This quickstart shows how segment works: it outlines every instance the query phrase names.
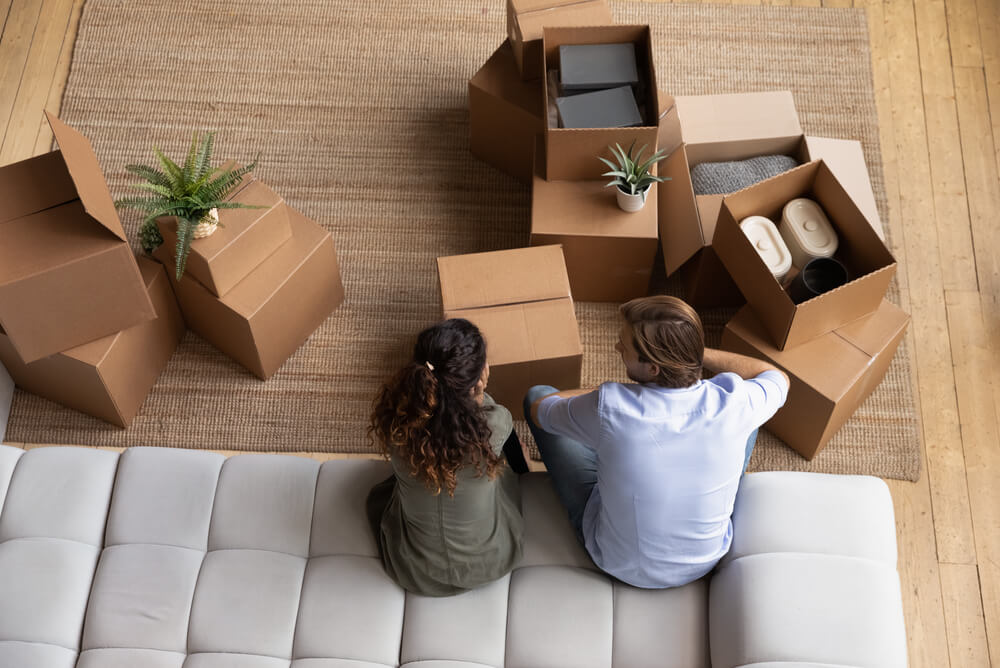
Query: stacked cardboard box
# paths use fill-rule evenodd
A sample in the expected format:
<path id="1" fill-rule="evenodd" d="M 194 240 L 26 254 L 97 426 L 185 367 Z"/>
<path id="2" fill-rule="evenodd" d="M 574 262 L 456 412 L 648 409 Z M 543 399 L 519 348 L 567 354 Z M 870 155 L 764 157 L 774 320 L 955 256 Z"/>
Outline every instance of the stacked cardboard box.
<path id="1" fill-rule="evenodd" d="M 547 383 L 561 389 L 579 387 L 581 379 L 582 348 L 561 247 L 554 245 L 520 249 L 437 258 L 444 318 L 465 318 L 477 325 L 484 335 L 491 372 L 488 390 L 497 402 L 505 406 L 515 415 L 521 415 L 521 402 L 530 386 Z"/>
<path id="2" fill-rule="evenodd" d="M 525 80 L 537 80 L 543 76 L 542 53 L 542 43 L 543 31 L 546 26 L 570 26 L 607 25 L 613 23 L 610 9 L 605 0 L 507 0 L 507 19 L 508 37 L 512 50 L 512 55 L 521 78 Z"/>
<path id="3" fill-rule="evenodd" d="M 190 328 L 263 381 L 271 377 L 298 348 L 344 300 L 344 294 L 335 247 L 330 233 L 287 204 L 267 187 L 254 181 L 233 195 L 234 199 L 260 205 L 262 209 L 232 209 L 220 211 L 221 229 L 211 236 L 193 241 L 186 271 L 180 280 L 175 278 L 173 244 L 163 243 L 153 255 L 167 267 L 170 280 L 186 322 Z M 165 220 L 160 229 L 169 234 L 170 222 Z"/>
<path id="4" fill-rule="evenodd" d="M 0 360 L 19 387 L 125 427 L 134 416 L 177 344 L 179 333 L 176 307 L 160 267 L 154 263 L 138 264 L 130 249 L 96 157 L 87 138 L 48 114 L 48 119 L 60 150 L 0 168 Z"/>

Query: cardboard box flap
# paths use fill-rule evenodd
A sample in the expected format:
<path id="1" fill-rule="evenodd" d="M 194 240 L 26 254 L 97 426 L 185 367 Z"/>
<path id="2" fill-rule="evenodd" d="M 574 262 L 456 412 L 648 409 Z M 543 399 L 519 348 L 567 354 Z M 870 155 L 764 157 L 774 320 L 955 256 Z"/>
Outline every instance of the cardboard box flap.
<path id="1" fill-rule="evenodd" d="M 491 366 L 582 355 L 582 346 L 572 302 L 568 298 L 550 301 L 515 304 L 489 308 L 446 311 L 444 317 L 464 317 L 475 323 L 480 328 L 487 342 L 488 358 Z"/>
<path id="2" fill-rule="evenodd" d="M 659 229 L 667 275 L 671 275 L 706 244 L 700 225 L 687 225 L 685 221 L 697 219 L 698 213 L 695 200 L 684 195 L 688 180 L 684 176 L 690 172 L 685 147 L 681 146 L 678 150 L 674 151 L 668 159 L 658 164 L 658 174 L 670 179 L 657 184 Z"/>
<path id="3" fill-rule="evenodd" d="M 840 337 L 871 357 L 877 356 L 909 322 L 910 316 L 897 306 L 884 299 L 878 310 L 871 316 L 867 316 L 854 321 L 837 329 L 836 332 Z"/>
<path id="4" fill-rule="evenodd" d="M 713 143 L 761 138 L 786 137 L 800 136 L 802 132 L 791 91 L 691 96 L 676 96 L 675 101 L 679 117 L 683 141 L 688 144 Z"/>
<path id="5" fill-rule="evenodd" d="M 509 41 L 505 41 L 491 56 L 469 81 L 469 85 L 486 92 L 496 98 L 514 104 L 540 120 L 544 111 L 544 102 L 541 82 L 529 83 L 521 81 L 512 52 L 512 48 Z"/>
<path id="6" fill-rule="evenodd" d="M 444 311 L 452 311 L 557 299 L 570 296 L 570 287 L 561 245 L 550 245 L 501 251 L 478 253 L 437 258 Z"/>
<path id="7" fill-rule="evenodd" d="M 60 151 L 54 151 L 49 153 L 5 166 L 0 169 L 0 224 L 78 199 L 77 191 Z"/>
<path id="8" fill-rule="evenodd" d="M 810 159 L 815 160 L 821 159 L 826 162 L 841 184 L 872 226 L 881 239 L 885 239 L 884 232 L 864 157 L 862 145 L 859 141 L 807 136 L 805 140 Z"/>
<path id="9" fill-rule="evenodd" d="M 56 139 L 78 194 L 88 214 L 123 241 L 127 240 L 98 160 L 90 142 L 86 137 L 61 121 L 47 110 L 46 117 Z"/>

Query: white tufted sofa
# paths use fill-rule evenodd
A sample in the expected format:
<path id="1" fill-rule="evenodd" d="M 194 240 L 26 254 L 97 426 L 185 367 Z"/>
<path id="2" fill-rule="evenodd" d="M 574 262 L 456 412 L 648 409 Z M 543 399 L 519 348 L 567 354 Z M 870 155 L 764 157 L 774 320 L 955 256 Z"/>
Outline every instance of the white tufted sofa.
<path id="1" fill-rule="evenodd" d="M 82 448 L 39 448 L 27 452 L 0 445 L 0 666 L 7 668 L 351 668 L 617 667 L 894 668 L 906 663 L 892 506 L 886 486 L 875 478 L 763 472 L 746 477 L 736 511 L 733 550 L 712 577 L 675 590 L 650 591 L 624 586 L 599 573 L 576 542 L 544 474 L 530 474 L 521 479 L 526 532 L 524 559 L 510 576 L 474 592 L 441 600 L 404 593 L 382 573 L 362 504 L 370 486 L 388 474 L 386 463 L 369 460 L 316 461 L 292 456 L 248 455 L 230 458 L 199 451 L 136 447 L 121 454 Z"/>

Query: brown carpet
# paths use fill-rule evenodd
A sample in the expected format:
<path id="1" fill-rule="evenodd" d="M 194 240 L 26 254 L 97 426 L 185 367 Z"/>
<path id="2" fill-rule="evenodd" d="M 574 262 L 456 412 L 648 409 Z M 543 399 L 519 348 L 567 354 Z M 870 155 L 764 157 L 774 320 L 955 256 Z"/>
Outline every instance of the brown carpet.
<path id="1" fill-rule="evenodd" d="M 321 1 L 233 3 L 229 1 L 87 0 L 61 116 L 92 139 L 115 197 L 126 193 L 125 163 L 150 160 L 152 143 L 175 155 L 183 153 L 193 129 L 218 129 L 217 157 L 246 160 L 259 150 L 264 157 L 259 175 L 295 206 L 332 230 L 339 251 L 348 300 L 269 382 L 262 383 L 189 332 L 130 429 L 124 431 L 19 392 L 7 437 L 11 441 L 116 445 L 168 445 L 217 449 L 344 452 L 368 451 L 363 426 L 376 385 L 405 359 L 416 332 L 439 317 L 435 256 L 516 247 L 527 242 L 530 192 L 468 153 L 466 82 L 504 38 L 503 0 L 416 3 L 397 0 L 358 3 Z M 863 140 L 882 214 L 886 218 L 865 16 L 860 10 L 718 6 L 614 2 L 618 22 L 652 24 L 660 88 L 677 95 L 791 88 L 808 133 Z M 918 429 L 906 350 L 899 353 L 886 381 L 821 455 L 810 464 L 768 435 L 762 435 L 753 462 L 753 469 L 803 469 L 915 479 L 919 468 Z M 614 352 L 615 306 L 583 303 L 576 305 L 585 349 L 584 383 L 620 377 L 620 364 Z M 720 315 L 706 314 L 717 342 Z M 138 218 L 124 215 L 126 230 L 135 232 Z"/>

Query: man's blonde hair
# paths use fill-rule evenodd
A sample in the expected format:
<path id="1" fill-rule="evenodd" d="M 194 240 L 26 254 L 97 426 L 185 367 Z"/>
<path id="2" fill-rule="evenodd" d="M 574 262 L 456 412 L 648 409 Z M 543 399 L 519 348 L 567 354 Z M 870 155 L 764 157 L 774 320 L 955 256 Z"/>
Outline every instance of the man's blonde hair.
<path id="1" fill-rule="evenodd" d="M 704 334 L 700 318 L 691 306 L 682 300 L 671 296 L 659 295 L 630 300 L 619 308 L 631 331 L 633 343 L 641 361 L 655 364 L 660 370 L 654 382 L 664 387 L 675 388 L 689 387 L 701 379 L 704 353 Z"/>

